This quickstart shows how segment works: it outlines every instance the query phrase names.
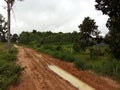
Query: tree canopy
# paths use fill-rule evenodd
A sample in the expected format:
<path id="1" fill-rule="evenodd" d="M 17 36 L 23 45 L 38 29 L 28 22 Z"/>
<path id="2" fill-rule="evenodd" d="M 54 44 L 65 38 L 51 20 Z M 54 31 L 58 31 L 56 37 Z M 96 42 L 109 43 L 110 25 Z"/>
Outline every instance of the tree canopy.
<path id="1" fill-rule="evenodd" d="M 39 32 L 35 30 L 31 31 L 33 32 L 22 32 L 19 37 L 19 43 L 24 44 L 30 44 L 35 43 L 36 45 L 39 44 L 37 45 L 41 44 L 40 45 L 44 44 L 53 43 L 59 44 L 64 43 L 70 43 L 75 42 L 78 37 L 79 35 L 80 37 L 80 33 L 75 32 L 71 33 L 61 33 L 63 32 L 54 33 L 50 31 L 44 32 Z"/>
<path id="2" fill-rule="evenodd" d="M 4 17 L 0 14 L 0 41 L 6 41 L 5 36 L 7 32 L 7 22 L 6 22 Z"/>
<path id="3" fill-rule="evenodd" d="M 105 37 L 107 37 L 106 39 L 108 44 L 109 44 L 111 51 L 111 52 L 115 58 L 120 59 L 120 54 L 119 56 L 120 50 L 120 0 L 96 0 L 96 4 L 97 3 L 95 6 L 97 10 L 101 10 L 103 13 L 104 14 L 108 15 L 109 17 L 109 18 L 106 25 L 108 27 L 109 31 L 108 35 Z"/>
<path id="4" fill-rule="evenodd" d="M 80 28 L 80 32 L 83 34 L 89 34 L 89 36 L 94 35 L 96 34 L 93 34 L 99 30 L 97 29 L 98 27 L 96 24 L 96 23 L 93 18 L 92 20 L 90 17 L 85 17 L 82 23 L 82 25 L 81 23 L 78 27 Z"/>
<path id="5" fill-rule="evenodd" d="M 96 36 L 97 37 L 99 33 L 98 29 L 98 25 L 97 27 L 95 20 L 94 22 L 94 19 L 92 19 L 89 17 L 85 17 L 82 23 L 83 24 L 81 24 L 78 26 L 80 30 L 81 35 L 78 42 L 81 49 L 82 48 L 84 51 L 86 47 L 93 45 L 93 38 L 91 37 Z M 78 47 L 78 46 L 76 43 L 77 47 Z"/>
<path id="6" fill-rule="evenodd" d="M 95 6 L 97 10 L 101 10 L 103 13 L 104 14 L 108 15 L 109 17 L 120 18 L 120 0 L 96 0 L 96 4 L 97 3 Z"/>

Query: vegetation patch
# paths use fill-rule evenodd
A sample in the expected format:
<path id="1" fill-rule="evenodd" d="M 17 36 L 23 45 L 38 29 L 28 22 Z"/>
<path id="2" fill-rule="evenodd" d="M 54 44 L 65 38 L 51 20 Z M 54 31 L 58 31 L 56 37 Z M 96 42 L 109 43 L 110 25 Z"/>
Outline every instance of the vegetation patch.
<path id="1" fill-rule="evenodd" d="M 34 32 L 22 32 L 20 35 L 19 39 L 19 43 L 23 45 L 26 45 L 35 49 L 41 52 L 47 53 L 48 54 L 63 61 L 69 62 L 73 62 L 78 69 L 85 70 L 91 70 L 97 74 L 99 75 L 108 76 L 118 81 L 120 81 L 119 75 L 120 77 L 119 68 L 120 68 L 119 61 L 120 59 L 116 60 L 111 52 L 111 48 L 108 46 L 110 46 L 106 41 L 107 38 L 106 37 L 104 38 L 99 35 L 100 33 L 97 26 L 95 21 L 89 17 L 86 17 L 82 23 L 82 24 L 79 25 L 80 31 L 80 32 L 65 33 L 59 32 L 60 33 L 46 32 L 37 32 L 37 30 L 34 34 Z M 116 49 L 116 51 L 118 50 L 119 48 Z M 117 53 L 118 55 L 120 54 L 118 53 Z M 109 38 L 108 39 L 109 41 Z"/>
<path id="2" fill-rule="evenodd" d="M 36 50 L 40 51 L 41 53 L 41 51 L 50 55 L 56 58 L 58 58 L 63 61 L 69 62 L 73 62 L 78 69 L 83 70 L 91 70 L 95 72 L 95 73 L 99 75 L 111 77 L 116 80 L 119 81 L 120 81 L 120 62 L 114 59 L 110 56 L 107 54 L 109 54 L 108 50 L 109 51 L 107 46 L 103 46 L 99 47 L 98 46 L 88 47 L 85 52 L 82 50 L 78 52 L 73 52 L 75 51 L 70 49 L 74 46 L 68 44 L 59 46 L 59 45 L 50 44 L 46 45 L 49 47 L 43 46 L 42 46 L 38 48 L 36 46 Z M 60 50 L 56 49 L 56 47 L 60 46 Z"/>
<path id="3" fill-rule="evenodd" d="M 6 90 L 9 85 L 16 83 L 19 78 L 20 74 L 23 69 L 23 67 L 22 69 L 19 65 L 15 64 L 16 57 L 17 51 L 17 49 L 13 48 L 12 49 L 10 53 L 8 53 L 6 49 L 5 49 L 1 51 L 0 52 L 0 90 Z M 3 45 L 2 43 L 0 46 L 0 49 L 5 46 L 7 45 L 5 44 Z"/>

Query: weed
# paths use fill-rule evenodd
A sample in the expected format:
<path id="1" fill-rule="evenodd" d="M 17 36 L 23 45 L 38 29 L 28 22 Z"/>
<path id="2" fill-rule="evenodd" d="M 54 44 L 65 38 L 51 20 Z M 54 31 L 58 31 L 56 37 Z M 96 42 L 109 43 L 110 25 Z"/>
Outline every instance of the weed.
<path id="1" fill-rule="evenodd" d="M 20 74 L 23 69 L 24 68 L 22 68 L 18 65 L 14 63 L 16 62 L 14 62 L 16 59 L 17 50 L 14 48 L 13 47 L 11 51 L 9 54 L 6 50 L 0 51 L 0 90 L 6 90 L 9 85 L 15 83 L 19 78 Z"/>
<path id="2" fill-rule="evenodd" d="M 87 48 L 86 51 L 82 50 L 81 50 L 78 52 L 71 52 L 72 45 L 59 45 L 61 46 L 52 44 L 49 45 L 50 44 L 43 46 L 42 45 L 39 49 L 38 47 L 37 50 L 44 52 L 51 55 L 56 58 L 58 58 L 63 61 L 69 62 L 73 62 L 78 69 L 84 70 L 89 69 L 94 71 L 92 72 L 94 72 L 101 75 L 106 76 L 112 77 L 114 79 L 118 81 L 120 81 L 120 62 L 110 57 L 109 52 L 109 48 L 105 46 L 103 47 L 99 47 L 95 46 Z M 62 46 L 62 50 L 61 48 Z"/>
<path id="3" fill-rule="evenodd" d="M 77 58 L 74 62 L 75 66 L 79 69 L 81 70 L 85 70 L 86 68 L 85 62 L 78 59 Z"/>

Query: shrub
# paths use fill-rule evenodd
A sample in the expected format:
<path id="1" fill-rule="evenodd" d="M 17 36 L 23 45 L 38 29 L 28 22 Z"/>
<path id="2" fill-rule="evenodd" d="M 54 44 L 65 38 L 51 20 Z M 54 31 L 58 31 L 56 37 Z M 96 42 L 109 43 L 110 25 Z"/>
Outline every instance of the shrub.
<path id="1" fill-rule="evenodd" d="M 85 70 L 86 68 L 85 62 L 82 61 L 78 59 L 75 59 L 74 62 L 75 66 L 79 69 L 81 70 Z"/>
<path id="2" fill-rule="evenodd" d="M 61 51 L 62 50 L 62 46 L 60 45 L 59 44 L 56 48 L 57 51 Z"/>
<path id="3" fill-rule="evenodd" d="M 41 47 L 37 49 L 40 51 L 42 51 L 51 55 L 56 58 L 58 58 L 63 61 L 69 62 L 73 62 L 78 69 L 84 70 L 88 69 L 92 70 L 98 74 L 99 74 L 112 77 L 117 80 L 120 81 L 120 62 L 116 60 L 110 60 L 112 59 L 111 57 L 107 55 L 108 56 L 104 56 L 107 54 L 104 54 L 106 50 L 106 47 L 99 47 L 99 49 L 96 48 L 98 47 L 91 47 L 87 49 L 85 50 L 87 51 L 80 51 L 79 53 L 75 54 L 71 54 L 69 50 L 65 50 L 64 47 L 62 51 L 60 50 L 56 50 L 56 47 L 55 46 L 48 46 L 47 48 L 43 48 Z M 89 55 L 91 55 L 92 59 L 94 58 L 94 61 L 89 60 Z M 100 57 L 99 61 L 98 58 L 98 57 Z M 52 49 L 50 48 L 52 47 Z M 79 59 L 80 57 L 80 61 Z"/>
<path id="4" fill-rule="evenodd" d="M 104 60 L 106 61 L 102 61 L 97 64 L 93 66 L 92 67 L 92 68 L 95 72 L 100 74 L 103 75 L 112 77 L 117 80 L 120 81 L 120 76 L 119 78 L 120 74 L 120 62 L 115 60 Z"/>
<path id="5" fill-rule="evenodd" d="M 66 53 L 62 52 L 64 53 L 60 52 L 58 52 L 57 54 L 57 58 L 58 58 L 64 61 L 66 56 Z"/>
<path id="6" fill-rule="evenodd" d="M 12 84 L 10 83 L 15 83 L 18 79 L 22 70 L 24 69 L 19 66 L 13 63 L 8 62 L 4 62 L 4 64 L 3 62 L 1 66 L 0 64 L 0 90 L 6 90 L 8 85 Z"/>
<path id="7" fill-rule="evenodd" d="M 45 50 L 49 49 L 50 50 L 55 50 L 55 48 L 53 46 L 49 45 L 45 44 L 47 45 L 43 45 L 43 49 Z"/>
<path id="8" fill-rule="evenodd" d="M 24 68 L 22 68 L 18 65 L 14 63 L 14 60 L 16 60 L 16 54 L 17 50 L 14 48 L 13 48 L 10 53 L 8 53 L 4 51 L 5 52 L 0 51 L 0 90 L 6 90 L 9 85 L 15 83 L 19 78 L 20 74 L 23 69 Z"/>
<path id="9" fill-rule="evenodd" d="M 98 58 L 99 56 L 103 56 L 104 54 L 104 53 L 99 47 L 95 48 L 96 47 L 91 47 L 90 49 L 89 47 L 90 57 L 91 58 Z"/>
<path id="10" fill-rule="evenodd" d="M 72 62 L 74 62 L 75 59 L 73 55 L 69 54 L 68 53 L 65 57 L 65 61 Z"/>
<path id="11" fill-rule="evenodd" d="M 80 45 L 79 44 L 75 44 L 73 45 L 73 49 L 75 52 L 79 52 L 80 50 Z"/>
<path id="12" fill-rule="evenodd" d="M 111 53 L 110 54 L 110 49 L 107 47 L 105 47 L 104 50 L 105 55 L 110 55 Z"/>
<path id="13" fill-rule="evenodd" d="M 0 59 L 2 59 L 8 61 L 12 61 L 16 60 L 16 57 L 13 53 L 13 55 L 9 53 L 3 52 L 5 53 L 0 53 Z"/>

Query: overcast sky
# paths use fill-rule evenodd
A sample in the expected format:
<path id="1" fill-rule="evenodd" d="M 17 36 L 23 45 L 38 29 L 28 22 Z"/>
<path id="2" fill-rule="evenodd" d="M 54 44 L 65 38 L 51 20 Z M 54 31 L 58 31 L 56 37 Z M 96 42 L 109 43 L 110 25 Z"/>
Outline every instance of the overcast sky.
<path id="1" fill-rule="evenodd" d="M 12 25 L 11 32 L 14 33 L 20 34 L 23 31 L 31 31 L 34 29 L 38 31 L 44 31 L 61 32 L 68 32 L 79 31 L 78 25 L 80 25 L 85 17 L 89 16 L 91 19 L 95 19 L 96 23 L 99 27 L 99 29 L 102 33 L 102 35 L 105 35 L 108 31 L 105 25 L 108 18 L 108 17 L 104 15 L 103 16 L 101 11 L 97 11 L 94 6 L 95 4 L 95 0 L 25 0 L 22 2 L 20 2 L 16 0 L 16 2 L 13 9 L 15 11 L 13 12 L 12 13 Z M 4 0 L 0 0 L 0 13 L 4 15 L 6 18 L 6 13 L 4 7 Z"/>

